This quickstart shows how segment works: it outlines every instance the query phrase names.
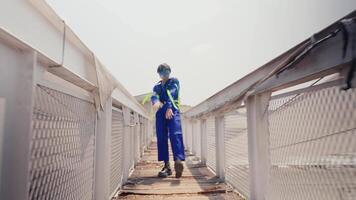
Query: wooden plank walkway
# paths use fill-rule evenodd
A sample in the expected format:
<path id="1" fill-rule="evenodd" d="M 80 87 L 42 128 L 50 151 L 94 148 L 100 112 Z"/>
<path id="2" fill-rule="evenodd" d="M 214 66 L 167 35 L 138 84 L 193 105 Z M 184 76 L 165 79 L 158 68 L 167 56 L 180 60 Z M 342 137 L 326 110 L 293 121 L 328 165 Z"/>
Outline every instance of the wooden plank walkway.
<path id="1" fill-rule="evenodd" d="M 235 200 L 242 200 L 242 198 L 224 183 L 223 183 L 209 170 L 200 164 L 196 157 L 188 154 L 184 167 L 183 177 L 179 178 L 175 178 L 174 170 L 173 175 L 167 178 L 158 178 L 157 175 L 164 165 L 157 161 L 157 152 L 156 143 L 153 142 L 145 153 L 141 161 L 137 165 L 134 171 L 131 175 L 127 183 L 123 187 L 119 196 L 115 199 L 153 199 L 158 200 L 162 199 L 169 200 L 185 200 L 189 199 L 200 200 L 218 200 L 222 199 Z M 173 170 L 174 164 L 172 161 L 171 165 Z"/>

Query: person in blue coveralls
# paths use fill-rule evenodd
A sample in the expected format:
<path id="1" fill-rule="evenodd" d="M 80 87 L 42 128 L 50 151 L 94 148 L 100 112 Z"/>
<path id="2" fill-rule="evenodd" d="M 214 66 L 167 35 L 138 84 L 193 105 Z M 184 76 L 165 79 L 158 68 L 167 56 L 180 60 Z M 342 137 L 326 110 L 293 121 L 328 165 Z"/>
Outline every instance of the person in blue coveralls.
<path id="1" fill-rule="evenodd" d="M 156 129 L 158 152 L 158 161 L 164 161 L 164 166 L 157 176 L 165 178 L 173 174 L 169 162 L 169 158 L 168 137 L 171 143 L 171 147 L 173 154 L 174 162 L 174 166 L 176 178 L 181 178 L 183 171 L 183 165 L 182 161 L 185 161 L 185 156 L 183 140 L 182 133 L 180 113 L 179 107 L 180 107 L 179 95 L 180 87 L 179 82 L 177 78 L 170 78 L 171 69 L 168 64 L 165 63 L 158 66 L 157 72 L 161 79 L 153 88 L 153 93 L 151 97 L 151 101 L 154 108 L 158 109 L 156 113 Z"/>

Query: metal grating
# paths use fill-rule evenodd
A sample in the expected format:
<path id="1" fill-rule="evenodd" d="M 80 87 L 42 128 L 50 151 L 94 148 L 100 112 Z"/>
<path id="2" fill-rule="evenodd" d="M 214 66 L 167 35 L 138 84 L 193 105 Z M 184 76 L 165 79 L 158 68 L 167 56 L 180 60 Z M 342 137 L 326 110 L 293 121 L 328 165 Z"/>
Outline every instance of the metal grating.
<path id="1" fill-rule="evenodd" d="M 123 159 L 124 153 L 123 155 L 124 149 L 123 150 L 124 130 L 124 122 L 123 115 L 122 111 L 119 111 L 113 108 L 112 113 L 112 122 L 111 143 L 111 162 L 110 183 L 110 189 L 111 193 L 114 193 L 122 183 L 123 169 Z"/>
<path id="2" fill-rule="evenodd" d="M 215 118 L 211 117 L 212 118 L 207 119 L 207 158 L 207 164 L 214 172 L 216 169 L 216 145 L 215 126 Z"/>
<path id="3" fill-rule="evenodd" d="M 237 110 L 234 114 L 225 116 L 224 121 L 225 138 L 224 139 L 225 144 L 226 180 L 228 182 L 237 190 L 242 194 L 248 198 L 249 192 L 249 170 L 248 149 L 247 128 L 247 124 L 246 109 L 242 108 Z"/>
<path id="4" fill-rule="evenodd" d="M 59 200 L 84 200 L 93 199 L 94 161 L 94 148 L 95 127 L 96 113 L 93 104 L 75 97 L 60 92 L 43 86 L 37 85 L 35 88 L 35 93 L 32 128 L 32 136 L 30 153 L 29 186 L 29 199 L 38 200 L 44 199 Z"/>
<path id="5" fill-rule="evenodd" d="M 282 199 L 301 200 L 348 200 L 355 199 L 356 193 L 356 89 L 351 89 L 347 91 L 343 91 L 338 87 L 326 88 L 316 91 L 304 93 L 284 98 L 271 100 L 269 109 L 270 139 L 270 146 L 271 166 L 269 178 L 268 199 L 275 200 Z"/>

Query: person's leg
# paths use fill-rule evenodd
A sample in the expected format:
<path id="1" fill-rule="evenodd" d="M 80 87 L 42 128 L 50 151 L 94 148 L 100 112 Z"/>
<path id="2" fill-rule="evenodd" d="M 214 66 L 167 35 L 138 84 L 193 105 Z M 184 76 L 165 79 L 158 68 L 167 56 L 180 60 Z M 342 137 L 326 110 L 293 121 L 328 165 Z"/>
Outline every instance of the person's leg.
<path id="1" fill-rule="evenodd" d="M 176 111 L 173 118 L 169 120 L 166 121 L 168 121 L 169 133 L 170 140 L 174 158 L 175 164 L 176 177 L 178 178 L 181 177 L 183 170 L 183 164 L 180 162 L 185 160 L 184 144 L 183 143 L 182 131 L 181 124 L 180 113 Z"/>
<path id="2" fill-rule="evenodd" d="M 158 161 L 162 161 L 167 162 L 169 161 L 168 142 L 168 132 L 165 118 L 161 111 L 157 111 L 156 116 L 156 133 L 157 139 L 158 157 Z"/>
<path id="3" fill-rule="evenodd" d="M 184 143 L 183 145 L 182 129 L 181 124 L 180 113 L 175 111 L 174 116 L 171 120 L 166 120 L 168 121 L 169 133 L 170 140 L 174 158 L 174 160 L 180 159 L 179 160 L 183 161 L 185 160 Z"/>
<path id="4" fill-rule="evenodd" d="M 156 114 L 156 131 L 157 139 L 158 157 L 158 161 L 164 161 L 164 166 L 162 170 L 158 173 L 158 176 L 164 178 L 170 176 L 172 173 L 171 169 L 169 165 L 169 160 L 168 141 L 168 131 L 167 124 L 165 118 L 165 117 L 162 113 L 162 111 L 158 111 Z"/>

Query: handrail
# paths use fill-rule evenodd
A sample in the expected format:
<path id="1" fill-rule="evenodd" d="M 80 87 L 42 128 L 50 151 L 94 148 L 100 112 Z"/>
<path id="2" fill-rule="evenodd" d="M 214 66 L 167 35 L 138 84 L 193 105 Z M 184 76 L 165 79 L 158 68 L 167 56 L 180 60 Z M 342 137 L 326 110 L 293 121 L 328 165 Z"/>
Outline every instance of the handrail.
<path id="1" fill-rule="evenodd" d="M 308 70 L 302 69 L 298 69 L 298 71 L 286 71 L 276 76 L 280 72 L 278 71 L 286 66 L 293 67 L 301 65 L 300 62 L 296 62 L 291 66 L 288 65 L 306 49 L 311 45 L 313 45 L 313 39 L 307 39 L 302 42 L 281 55 L 228 86 L 184 113 L 186 117 L 191 118 L 206 117 L 210 115 L 217 115 L 228 112 L 237 108 L 249 95 L 259 93 L 268 89 L 282 89 L 283 85 L 287 87 L 294 85 L 323 76 L 331 74 L 343 67 L 346 63 L 350 61 L 350 55 L 345 60 L 341 56 L 342 48 L 339 44 L 341 40 L 340 37 L 333 38 L 329 41 L 324 41 L 320 47 L 307 55 L 306 57 L 312 61 L 307 64 Z M 356 11 L 351 12 L 351 13 L 315 34 L 319 37 L 326 35 L 338 28 L 335 26 L 343 19 L 356 16 Z M 272 84 L 280 86 L 277 88 L 271 88 Z M 320 62 L 323 58 L 326 62 Z M 331 57 L 327 55 L 336 55 Z"/>
<path id="2" fill-rule="evenodd" d="M 8 16 L 0 19 L 0 38 L 14 46 L 25 51 L 37 51 L 38 61 L 48 67 L 47 71 L 56 75 L 67 81 L 96 95 L 98 95 L 100 89 L 97 76 L 97 64 L 94 53 L 82 42 L 72 29 L 64 24 L 63 21 L 45 1 L 41 0 L 30 0 L 26 1 L 12 1 L 6 2 L 7 6 L 0 7 L 0 12 L 8 14 Z M 124 105 L 143 116 L 150 119 L 149 115 L 139 102 L 113 77 L 113 83 L 107 83 L 115 86 L 114 92 L 112 97 Z M 58 67 L 49 67 L 52 66 L 57 66 L 61 64 L 63 55 L 63 40 L 64 30 L 63 26 L 66 26 L 65 43 L 64 55 L 66 55 L 62 65 Z M 12 15 L 16 15 L 22 19 L 22 23 L 13 23 Z M 32 25 L 40 28 L 40 30 L 32 29 L 23 29 L 25 23 L 27 27 Z M 21 10 L 21 12 L 14 12 L 14 10 Z M 41 35 L 37 35 L 38 31 L 41 31 Z M 7 10 L 13 10 L 10 12 Z"/>

